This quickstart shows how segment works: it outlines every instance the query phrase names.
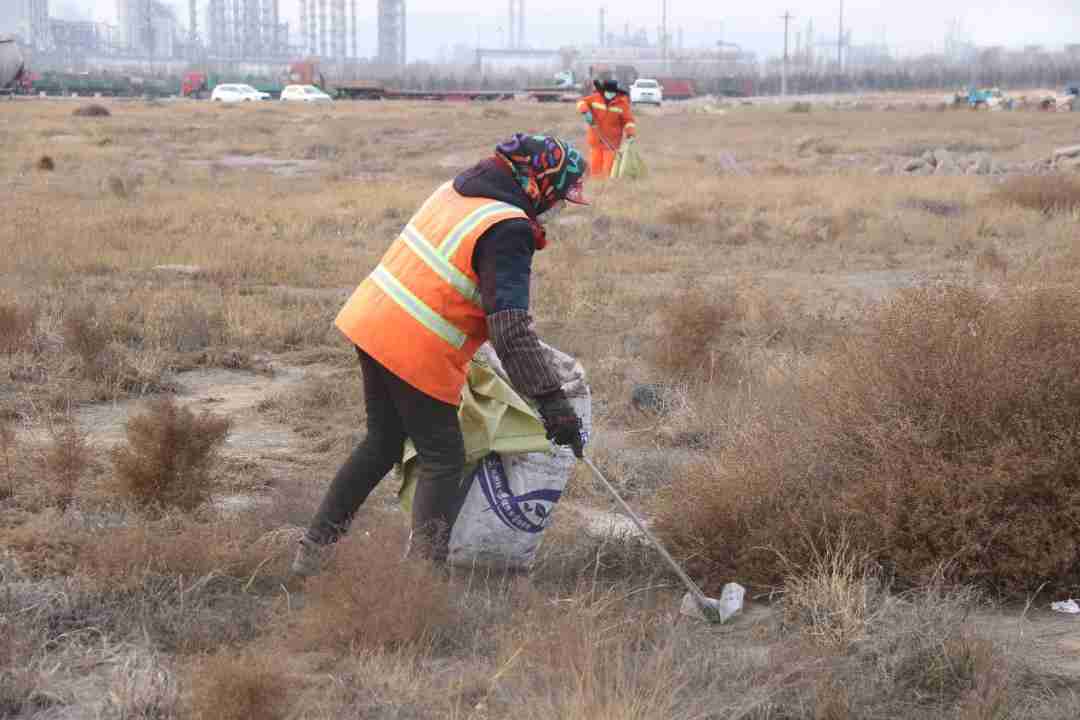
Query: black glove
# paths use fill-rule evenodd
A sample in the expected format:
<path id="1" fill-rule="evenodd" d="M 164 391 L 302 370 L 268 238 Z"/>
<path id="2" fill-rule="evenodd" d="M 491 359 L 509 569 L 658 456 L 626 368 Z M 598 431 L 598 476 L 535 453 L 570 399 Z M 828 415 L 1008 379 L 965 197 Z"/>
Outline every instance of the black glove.
<path id="1" fill-rule="evenodd" d="M 547 434 L 547 438 L 557 445 L 571 447 L 576 458 L 583 458 L 584 444 L 582 434 L 582 422 L 561 389 L 536 398 Z"/>

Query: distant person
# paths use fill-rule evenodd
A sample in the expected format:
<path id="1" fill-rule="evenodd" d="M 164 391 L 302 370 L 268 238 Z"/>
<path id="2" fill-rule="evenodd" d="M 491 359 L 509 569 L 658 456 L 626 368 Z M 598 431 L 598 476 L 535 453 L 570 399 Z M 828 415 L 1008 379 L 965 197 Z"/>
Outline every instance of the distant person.
<path id="1" fill-rule="evenodd" d="M 439 188 L 418 210 L 371 274 L 359 286 L 337 316 L 336 325 L 356 347 L 363 376 L 368 433 L 336 475 L 300 545 L 292 567 L 295 574 L 306 577 L 320 571 L 323 549 L 340 538 L 363 502 L 395 464 L 401 462 L 406 438 L 411 438 L 418 452 L 419 467 L 412 512 L 413 540 L 409 549 L 442 563 L 447 557 L 450 532 L 469 488 L 463 481 L 465 449 L 457 414 L 467 366 L 481 344 L 489 338 L 515 389 L 536 401 L 549 439 L 582 455 L 581 422 L 562 390 L 560 380 L 535 332 L 529 310 L 531 265 L 534 252 L 548 245 L 541 218 L 549 219 L 568 202 L 584 205 L 583 188 L 586 160 L 571 144 L 555 137 L 518 135 L 498 146 L 490 157 Z"/>
<path id="2" fill-rule="evenodd" d="M 597 81 L 594 84 L 596 92 L 581 99 L 577 105 L 578 112 L 582 114 L 588 126 L 587 140 L 591 150 L 590 166 L 592 177 L 610 177 L 616 153 L 621 146 L 625 137 L 627 142 L 633 142 L 636 135 L 636 125 L 629 96 L 624 90 L 620 89 L 616 80 L 612 79 L 603 82 Z"/>

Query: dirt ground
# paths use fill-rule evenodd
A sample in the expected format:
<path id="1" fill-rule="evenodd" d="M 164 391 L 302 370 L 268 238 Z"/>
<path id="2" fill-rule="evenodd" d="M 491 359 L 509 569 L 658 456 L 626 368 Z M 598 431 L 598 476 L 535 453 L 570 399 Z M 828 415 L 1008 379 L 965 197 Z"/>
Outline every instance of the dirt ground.
<path id="1" fill-rule="evenodd" d="M 81 100 L 1 102 L 0 417 L 5 427 L 0 502 L 0 690 L 0 718 L 281 717 L 492 718 L 527 707 L 535 717 L 618 718 L 1075 717 L 1080 707 L 1080 619 L 1048 612 L 1049 597 L 1034 596 L 1032 607 L 962 600 L 951 588 L 903 595 L 859 616 L 854 640 L 827 646 L 782 603 L 783 588 L 752 588 L 745 614 L 716 630 L 675 618 L 678 585 L 637 541 L 598 533 L 614 506 L 583 472 L 575 478 L 531 584 L 520 578 L 444 578 L 418 568 L 407 579 L 379 556 L 397 554 L 406 520 L 396 507 L 394 478 L 382 484 L 333 577 L 312 591 L 287 578 L 291 548 L 335 470 L 364 429 L 356 358 L 331 325 L 334 314 L 427 194 L 514 131 L 557 133 L 580 143 L 584 128 L 569 105 L 340 102 L 329 107 L 221 106 L 191 102 L 104 101 L 111 118 L 72 117 Z M 552 243 L 535 261 L 533 308 L 541 338 L 582 360 L 594 391 L 593 457 L 646 516 L 667 480 L 717 453 L 753 404 L 832 343 L 860 333 L 863 312 L 903 288 L 957 280 L 992 289 L 1076 279 L 1078 211 L 1049 214 L 999 200 L 1000 187 L 1017 176 L 1071 177 L 1072 166 L 1051 162 L 1056 148 L 1080 143 L 1074 114 L 950 111 L 885 97 L 852 108 L 679 104 L 639 111 L 639 147 L 651 171 L 643 180 L 591 183 L 592 207 L 568 211 L 551 227 Z M 233 421 L 214 474 L 213 502 L 193 513 L 146 514 L 116 491 L 110 453 L 127 441 L 127 422 L 162 394 Z M 690 380 L 669 371 L 663 309 L 690 291 L 730 300 L 733 314 L 704 378 Z M 74 482 L 61 492 L 52 451 L 67 426 L 82 439 Z M 389 621 L 381 608 L 424 596 L 428 615 Z M 642 385 L 659 388 L 663 407 L 641 407 L 631 400 Z"/>

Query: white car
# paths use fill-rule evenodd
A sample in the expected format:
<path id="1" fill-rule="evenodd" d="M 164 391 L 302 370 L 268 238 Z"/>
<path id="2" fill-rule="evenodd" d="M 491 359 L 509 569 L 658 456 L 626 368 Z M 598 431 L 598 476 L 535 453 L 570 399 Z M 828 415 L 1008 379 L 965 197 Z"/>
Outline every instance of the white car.
<path id="1" fill-rule="evenodd" d="M 663 100 L 663 90 L 661 85 L 654 79 L 650 79 L 640 78 L 630 86 L 630 98 L 632 103 L 637 104 L 653 104 L 660 106 Z"/>
<path id="2" fill-rule="evenodd" d="M 281 101 L 293 102 L 320 103 L 328 103 L 333 101 L 329 95 L 313 85 L 289 85 L 284 88 L 281 95 Z"/>
<path id="3" fill-rule="evenodd" d="M 270 99 L 270 94 L 261 92 L 250 86 L 245 84 L 223 84 L 215 87 L 211 96 L 212 101 L 227 103 L 248 102 L 255 102 Z"/>

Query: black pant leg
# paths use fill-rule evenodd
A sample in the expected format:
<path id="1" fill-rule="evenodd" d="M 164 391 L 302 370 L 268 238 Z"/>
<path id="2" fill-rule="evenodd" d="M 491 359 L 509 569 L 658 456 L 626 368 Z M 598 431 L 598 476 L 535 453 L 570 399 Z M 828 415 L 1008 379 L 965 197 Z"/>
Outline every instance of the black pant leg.
<path id="1" fill-rule="evenodd" d="M 451 529 L 456 519 L 468 490 L 463 477 L 465 458 L 464 442 L 457 414 L 458 408 L 428 396 L 394 376 L 388 384 L 406 433 L 413 441 L 417 451 L 419 464 L 412 511 L 414 546 L 418 551 L 440 562 L 446 560 Z"/>
<path id="2" fill-rule="evenodd" d="M 368 355 L 359 350 L 366 407 L 367 427 L 366 436 L 338 471 L 317 512 L 308 532 L 308 537 L 321 544 L 328 544 L 336 541 L 347 531 L 354 515 L 369 495 L 395 464 L 401 461 L 405 437 L 405 431 L 392 391 L 393 381 L 402 382 Z"/>

